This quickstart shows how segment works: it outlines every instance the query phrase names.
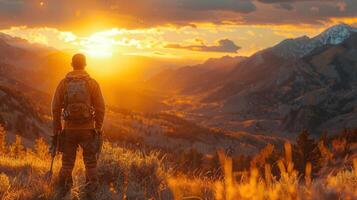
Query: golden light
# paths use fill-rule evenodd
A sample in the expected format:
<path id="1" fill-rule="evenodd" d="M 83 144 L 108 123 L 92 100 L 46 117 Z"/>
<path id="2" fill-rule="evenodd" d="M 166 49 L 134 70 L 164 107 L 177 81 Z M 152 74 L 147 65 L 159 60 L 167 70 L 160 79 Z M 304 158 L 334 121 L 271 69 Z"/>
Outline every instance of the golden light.
<path id="1" fill-rule="evenodd" d="M 40 3 L 41 8 L 43 5 L 44 7 L 44 2 L 42 0 Z"/>
<path id="2" fill-rule="evenodd" d="M 118 41 L 114 37 L 122 33 L 120 31 L 116 29 L 112 29 L 112 30 L 101 32 L 96 33 L 88 37 L 82 39 L 79 44 L 81 48 L 80 50 L 87 54 L 88 55 L 94 58 L 105 58 L 112 57 L 114 50 L 115 52 L 115 47 L 118 46 Z"/>
<path id="3" fill-rule="evenodd" d="M 112 57 L 113 54 L 112 49 L 112 45 L 109 43 L 104 43 L 100 44 L 89 44 L 85 45 L 85 48 L 80 50 L 82 51 L 88 55 L 95 58 L 105 58 Z"/>

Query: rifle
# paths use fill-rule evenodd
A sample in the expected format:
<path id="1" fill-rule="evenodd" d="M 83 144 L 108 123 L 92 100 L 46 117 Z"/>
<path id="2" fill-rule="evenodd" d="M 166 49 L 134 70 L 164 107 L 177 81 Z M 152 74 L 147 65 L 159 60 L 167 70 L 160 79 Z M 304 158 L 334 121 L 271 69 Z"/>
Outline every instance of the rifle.
<path id="1" fill-rule="evenodd" d="M 53 136 L 52 137 L 52 143 L 50 151 L 51 155 L 51 161 L 50 170 L 45 174 L 45 178 L 47 181 L 51 181 L 51 180 L 53 173 L 53 166 L 54 160 L 58 150 L 59 140 L 59 136 L 60 138 L 61 131 L 59 131 Z"/>

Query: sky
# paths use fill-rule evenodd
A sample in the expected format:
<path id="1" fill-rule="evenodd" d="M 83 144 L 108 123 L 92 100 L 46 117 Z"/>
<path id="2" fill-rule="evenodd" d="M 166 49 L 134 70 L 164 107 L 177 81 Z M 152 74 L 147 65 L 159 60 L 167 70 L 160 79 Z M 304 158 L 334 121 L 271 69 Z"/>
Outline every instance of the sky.
<path id="1" fill-rule="evenodd" d="M 238 56 L 249 56 L 257 51 L 273 45 L 285 39 L 307 35 L 311 37 L 319 33 L 329 26 L 339 23 L 357 25 L 357 0 L 351 0 L 129 0 L 0 0 L 0 32 L 23 38 L 33 43 L 38 43 L 66 51 L 78 51 L 83 52 L 94 58 L 108 58 L 118 55 L 137 55 L 157 58 L 202 60 L 212 57 L 220 57 L 225 55 Z"/>

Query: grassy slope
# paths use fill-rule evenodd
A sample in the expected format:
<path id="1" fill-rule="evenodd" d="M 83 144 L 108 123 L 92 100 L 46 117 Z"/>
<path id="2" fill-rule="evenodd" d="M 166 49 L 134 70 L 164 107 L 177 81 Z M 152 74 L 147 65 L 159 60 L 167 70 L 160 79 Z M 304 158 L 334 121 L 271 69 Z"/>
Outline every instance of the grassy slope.
<path id="1" fill-rule="evenodd" d="M 232 171 L 232 159 L 219 152 L 219 156 L 225 178 L 214 180 L 201 177 L 188 177 L 184 175 L 178 175 L 165 163 L 165 159 L 161 159 L 157 152 L 145 153 L 120 147 L 116 147 L 106 142 L 99 163 L 99 171 L 101 187 L 97 195 L 99 200 L 120 199 L 124 198 L 131 199 L 222 199 L 240 199 L 335 199 L 339 197 L 343 199 L 357 199 L 357 193 L 355 189 L 357 185 L 357 159 L 354 160 L 354 169 L 348 168 L 329 176 L 311 181 L 308 167 L 305 177 L 299 177 L 293 167 L 291 160 L 291 153 L 287 147 L 285 158 L 278 162 L 280 173 L 280 178 L 273 177 L 268 165 L 265 166 L 265 173 L 260 173 L 255 169 L 240 174 Z M 8 148 L 8 153 L 0 155 L 0 199 L 6 200 L 21 199 L 53 199 L 55 192 L 53 188 L 53 183 L 47 183 L 43 177 L 49 167 L 50 159 L 46 152 L 46 144 L 38 141 L 34 150 L 22 150 L 13 145 Z M 84 167 L 82 162 L 77 160 L 74 175 L 74 185 L 71 195 L 66 199 L 80 199 L 80 193 L 84 183 Z M 56 159 L 54 170 L 55 174 L 54 183 L 60 166 L 60 160 Z"/>

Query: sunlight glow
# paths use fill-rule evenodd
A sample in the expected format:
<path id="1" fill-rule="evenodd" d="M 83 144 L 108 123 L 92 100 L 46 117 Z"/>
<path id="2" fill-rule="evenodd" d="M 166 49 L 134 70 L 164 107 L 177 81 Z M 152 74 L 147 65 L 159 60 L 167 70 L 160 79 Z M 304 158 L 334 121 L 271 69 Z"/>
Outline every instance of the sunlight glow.
<path id="1" fill-rule="evenodd" d="M 117 29 L 112 29 L 112 30 L 101 32 L 96 33 L 80 41 L 80 46 L 82 47 L 80 50 L 88 54 L 89 56 L 97 58 L 105 58 L 112 57 L 114 49 L 114 46 L 118 45 L 118 43 L 115 39 L 115 36 L 119 35 L 122 33 Z"/>
<path id="2" fill-rule="evenodd" d="M 0 30 L 0 32 L 25 39 L 32 43 L 38 43 L 61 50 L 72 53 L 79 51 L 88 55 L 88 57 L 101 60 L 106 59 L 113 61 L 118 59 L 121 56 L 140 56 L 152 58 L 183 59 L 189 59 L 199 61 L 214 57 L 220 57 L 226 55 L 237 56 L 249 56 L 253 54 L 257 51 L 274 45 L 284 39 L 298 37 L 305 35 L 311 37 L 319 33 L 326 27 L 332 25 L 321 26 L 300 24 L 298 25 L 281 25 L 277 26 L 257 25 L 227 25 L 197 24 L 197 27 L 183 27 L 179 29 L 171 27 L 160 27 L 145 29 L 129 29 L 117 28 L 107 29 L 93 28 L 93 32 L 80 34 L 72 32 L 65 31 L 51 27 L 44 27 L 38 28 L 22 26 L 12 27 L 8 29 Z M 216 41 L 224 38 L 232 38 L 233 42 L 242 47 L 237 54 L 228 52 L 192 51 L 188 48 L 165 48 L 169 44 L 173 44 L 186 46 L 205 45 L 215 45 Z M 357 18 L 330 19 L 335 23 L 342 21 L 349 24 L 357 21 Z M 47 2 L 43 1 L 45 7 Z"/>

